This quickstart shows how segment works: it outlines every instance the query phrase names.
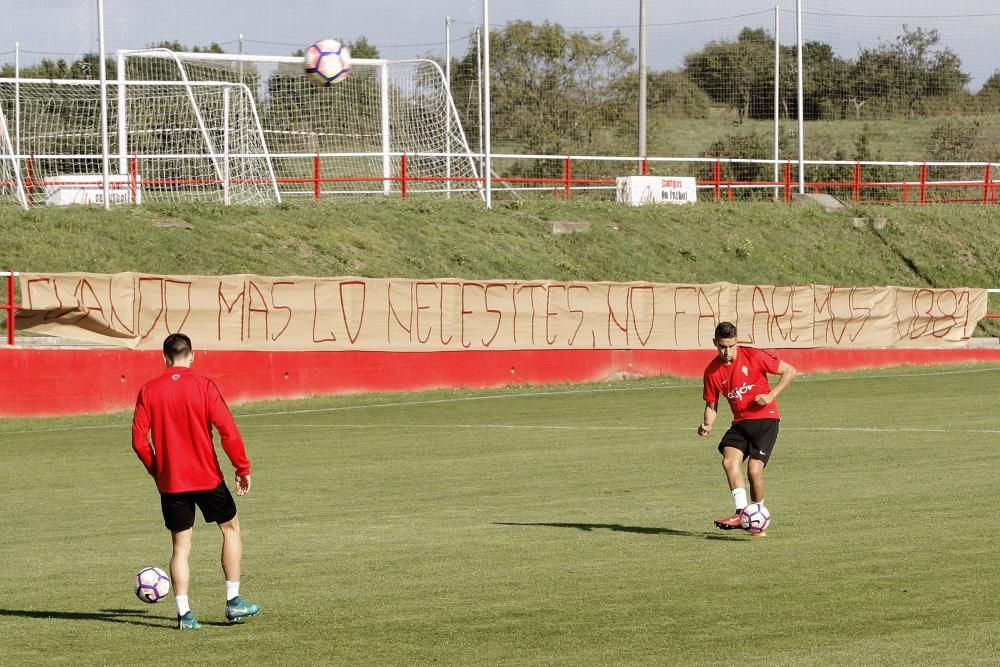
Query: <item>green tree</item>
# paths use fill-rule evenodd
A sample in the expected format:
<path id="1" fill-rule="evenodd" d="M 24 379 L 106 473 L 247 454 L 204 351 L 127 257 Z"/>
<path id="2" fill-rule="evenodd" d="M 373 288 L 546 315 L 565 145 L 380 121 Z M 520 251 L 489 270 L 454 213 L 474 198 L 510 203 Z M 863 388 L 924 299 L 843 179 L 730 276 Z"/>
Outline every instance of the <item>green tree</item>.
<path id="1" fill-rule="evenodd" d="M 44 58 L 39 64 L 20 68 L 20 78 L 71 79 L 99 79 L 99 59 L 96 53 L 88 53 L 71 62 L 61 59 L 53 60 Z M 105 59 L 105 66 L 108 79 L 116 79 L 116 62 L 112 59 Z M 4 64 L 0 70 L 0 77 L 13 77 L 15 73 L 13 64 Z"/>
<path id="2" fill-rule="evenodd" d="M 374 45 L 370 44 L 365 36 L 361 36 L 356 39 L 346 43 L 351 54 L 352 58 L 365 59 L 376 59 L 380 58 L 378 49 Z"/>
<path id="3" fill-rule="evenodd" d="M 859 100 L 876 103 L 882 112 L 887 115 L 902 114 L 913 117 L 924 111 L 932 98 L 946 98 L 961 95 L 970 77 L 961 71 L 961 60 L 951 49 L 939 47 L 940 37 L 936 30 L 910 29 L 904 24 L 902 33 L 892 44 L 885 44 L 873 49 L 863 49 L 859 55 L 852 79 L 856 82 L 853 89 Z"/>
<path id="4" fill-rule="evenodd" d="M 560 25 L 547 22 L 537 25 L 527 21 L 516 21 L 491 34 L 492 129 L 494 143 L 506 150 L 558 155 L 620 148 L 620 132 L 626 123 L 633 123 L 635 108 L 628 106 L 631 98 L 624 95 L 620 85 L 635 64 L 635 55 L 630 49 L 626 38 L 616 31 L 609 37 L 567 31 Z M 454 80 L 453 92 L 466 129 L 478 127 L 475 105 L 464 103 L 475 99 L 476 53 L 474 43 L 453 70 Z"/>
<path id="5" fill-rule="evenodd" d="M 150 45 L 148 48 L 163 48 L 178 52 L 211 53 L 219 54 L 226 53 L 218 43 L 212 43 L 208 46 L 195 46 L 189 49 L 178 41 L 165 40 Z"/>
<path id="6" fill-rule="evenodd" d="M 675 118 L 707 118 L 710 110 L 710 99 L 699 87 L 682 73 L 669 71 L 649 72 L 647 80 L 647 104 L 650 112 L 657 112 L 664 117 Z M 634 74 L 622 80 L 623 95 L 637 96 L 638 84 L 638 74 Z"/>
<path id="7" fill-rule="evenodd" d="M 811 41 L 803 44 L 803 76 L 804 118 L 808 120 L 834 120 L 845 116 L 844 105 L 849 103 L 855 116 L 859 115 L 864 102 L 859 102 L 851 96 L 849 89 L 851 84 L 851 63 L 835 54 L 831 45 L 821 42 Z M 783 100 L 795 95 L 795 53 L 793 48 L 782 48 L 782 82 Z M 791 71 L 786 75 L 786 64 Z M 794 107 L 795 103 L 785 105 Z"/>
<path id="8" fill-rule="evenodd" d="M 998 70 L 986 81 L 976 96 L 979 109 L 982 113 L 996 113 L 1000 112 L 1000 70 Z"/>
<path id="9" fill-rule="evenodd" d="M 689 79 L 694 82 L 714 101 L 736 109 L 740 123 L 750 117 L 765 117 L 773 112 L 773 40 L 764 30 L 744 28 L 735 42 L 727 41 L 712 41 L 702 51 L 686 55 L 684 72 Z"/>

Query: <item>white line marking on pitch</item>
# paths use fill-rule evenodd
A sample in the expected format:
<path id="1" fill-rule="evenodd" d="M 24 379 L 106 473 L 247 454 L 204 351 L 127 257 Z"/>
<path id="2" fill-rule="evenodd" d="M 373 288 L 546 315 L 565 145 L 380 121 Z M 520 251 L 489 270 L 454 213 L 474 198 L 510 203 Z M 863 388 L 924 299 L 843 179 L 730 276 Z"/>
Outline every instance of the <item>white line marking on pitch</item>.
<path id="1" fill-rule="evenodd" d="M 700 385 L 695 382 L 687 384 L 645 387 L 616 387 L 537 391 L 476 396 L 456 397 L 347 406 L 246 413 L 235 412 L 234 416 L 240 419 L 267 416 L 278 416 L 368 409 L 372 408 L 403 407 L 501 399 L 617 392 L 650 391 L 688 389 L 697 389 Z M 858 380 L 873 380 L 996 372 L 1000 371 L 1000 366 L 995 367 L 937 371 L 918 373 L 899 373 L 868 375 L 849 375 L 838 377 L 819 377 L 807 376 L 800 378 L 798 382 L 816 382 Z M 127 428 L 127 424 L 123 422 L 113 424 L 17 430 L 13 431 L 0 431 L 0 436 L 21 434 L 65 432 L 117 428 Z M 990 433 L 993 431 L 969 431 L 973 433 Z"/>
<path id="2" fill-rule="evenodd" d="M 233 415 L 241 418 L 248 417 L 294 415 L 298 414 L 341 411 L 375 408 L 420 406 L 438 404 L 512 398 L 526 398 L 542 396 L 555 396 L 593 393 L 661 390 L 698 388 L 696 384 L 689 385 L 675 385 L 655 387 L 633 387 L 543 391 L 477 396 L 456 397 L 433 399 L 347 406 L 334 406 L 322 408 L 261 412 Z"/>
<path id="3" fill-rule="evenodd" d="M 390 428 L 399 430 L 412 429 L 509 429 L 587 431 L 631 431 L 674 430 L 672 429 L 663 429 L 653 426 L 596 426 L 574 425 L 525 425 L 503 424 L 420 424 L 387 423 L 381 424 L 295 424 L 292 428 L 359 429 L 367 429 Z M 275 423 L 273 424 L 255 424 L 250 428 L 275 428 L 288 429 L 290 425 Z"/>
<path id="4" fill-rule="evenodd" d="M 692 383 L 664 386 L 579 389 L 542 391 L 447 398 L 347 406 L 335 406 L 319 408 L 249 413 L 234 415 L 241 418 L 249 417 L 295 415 L 299 414 L 342 411 L 389 407 L 403 407 L 462 402 L 514 398 L 528 398 L 532 397 L 614 392 L 651 391 L 685 389 L 697 389 L 701 384 Z M 944 375 L 990 372 L 1000 371 L 1000 367 L 995 368 L 954 370 L 919 373 L 907 373 L 864 376 L 824 377 L 803 377 L 799 381 L 815 382 L 853 380 L 870 380 L 888 378 L 926 377 Z"/>
<path id="5" fill-rule="evenodd" d="M 637 431 L 678 432 L 689 431 L 693 433 L 697 432 L 697 427 L 655 426 L 615 426 L 500 424 L 422 424 L 385 423 L 381 424 L 295 424 L 290 428 L 357 429 L 380 429 L 389 428 L 398 430 L 413 429 L 492 429 L 590 431 Z M 865 433 L 935 433 L 1000 434 L 1000 429 L 954 429 L 899 427 L 800 427 L 788 426 L 782 427 L 782 431 L 850 432 Z M 283 423 L 254 424 L 251 428 L 272 428 L 289 429 L 290 425 Z"/>

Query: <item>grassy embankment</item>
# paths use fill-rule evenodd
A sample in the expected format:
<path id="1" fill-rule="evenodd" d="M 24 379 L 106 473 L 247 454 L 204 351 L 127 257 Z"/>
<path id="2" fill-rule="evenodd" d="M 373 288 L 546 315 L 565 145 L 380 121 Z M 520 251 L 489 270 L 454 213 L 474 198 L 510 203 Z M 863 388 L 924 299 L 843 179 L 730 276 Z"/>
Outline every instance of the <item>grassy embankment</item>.
<path id="1" fill-rule="evenodd" d="M 0 264 L 22 271 L 135 271 L 164 274 L 360 275 L 370 277 L 438 277 L 680 282 L 728 281 L 738 283 L 1000 287 L 1000 210 L 978 206 L 880 207 L 832 212 L 801 205 L 703 203 L 689 207 L 629 208 L 610 204 L 545 201 L 499 204 L 489 212 L 476 203 L 414 200 L 371 203 L 333 203 L 316 206 L 285 205 L 271 208 L 230 208 L 195 205 L 114 210 L 79 209 L 0 210 Z M 555 220 L 592 222 L 587 234 L 552 235 L 542 222 Z M 854 217 L 885 218 L 888 224 L 880 231 L 851 225 Z M 989 312 L 1000 312 L 1000 299 L 991 299 Z M 980 327 L 980 334 L 996 335 L 995 328 Z"/>

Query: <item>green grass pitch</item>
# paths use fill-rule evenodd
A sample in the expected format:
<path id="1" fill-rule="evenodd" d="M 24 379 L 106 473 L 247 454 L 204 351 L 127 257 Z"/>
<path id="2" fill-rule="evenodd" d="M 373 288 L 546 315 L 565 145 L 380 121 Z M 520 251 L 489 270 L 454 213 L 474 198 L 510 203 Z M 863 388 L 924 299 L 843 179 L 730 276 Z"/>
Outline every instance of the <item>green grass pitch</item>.
<path id="1" fill-rule="evenodd" d="M 176 632 L 173 601 L 145 606 L 131 593 L 130 576 L 144 565 L 168 566 L 169 546 L 154 487 L 129 448 L 129 414 L 0 423 L 0 665 L 256 664 L 649 665 L 688 664 L 836 665 L 995 664 L 1000 660 L 1000 541 L 997 528 L 1000 451 L 1000 365 L 970 365 L 801 376 L 781 398 L 782 430 L 766 479 L 773 524 L 766 539 L 715 530 L 710 520 L 732 510 L 715 442 L 695 434 L 701 415 L 700 382 L 665 378 L 599 385 L 337 397 L 235 407 L 254 466 L 253 490 L 238 502 L 245 532 L 243 595 L 262 604 L 264 613 L 240 626 L 224 625 L 218 530 L 196 524 L 190 600 L 205 629 L 196 633 Z"/>

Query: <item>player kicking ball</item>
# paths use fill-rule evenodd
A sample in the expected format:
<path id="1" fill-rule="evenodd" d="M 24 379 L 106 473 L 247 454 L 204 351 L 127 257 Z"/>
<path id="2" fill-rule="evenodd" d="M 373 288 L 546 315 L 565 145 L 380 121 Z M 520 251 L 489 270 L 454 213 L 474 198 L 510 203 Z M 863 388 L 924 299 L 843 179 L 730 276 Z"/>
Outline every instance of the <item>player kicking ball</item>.
<path id="1" fill-rule="evenodd" d="M 776 398 L 791 382 L 798 373 L 794 367 L 767 352 L 737 344 L 737 328 L 731 322 L 721 322 L 716 328 L 713 342 L 719 354 L 708 365 L 704 373 L 703 397 L 705 401 L 704 418 L 697 431 L 701 437 L 710 434 L 718 414 L 719 394 L 725 395 L 733 412 L 733 422 L 720 441 L 718 448 L 735 507 L 734 515 L 713 522 L 719 529 L 728 530 L 741 528 L 740 513 L 748 503 L 742 468 L 745 460 L 752 502 L 763 504 L 765 493 L 764 470 L 773 450 L 779 430 L 779 413 Z M 779 380 L 772 390 L 767 375 L 779 376 Z M 749 530 L 754 537 L 765 537 L 765 530 Z"/>
<path id="2" fill-rule="evenodd" d="M 243 550 L 239 518 L 234 498 L 226 484 L 214 447 L 212 429 L 219 431 L 222 447 L 235 469 L 236 496 L 245 496 L 251 489 L 251 469 L 241 434 L 216 384 L 192 370 L 194 354 L 190 337 L 174 332 L 163 341 L 163 357 L 167 368 L 160 376 L 144 384 L 139 392 L 133 417 L 132 447 L 157 485 L 165 526 L 171 533 L 173 548 L 170 565 L 180 630 L 196 630 L 202 628 L 189 603 L 190 555 L 197 506 L 206 521 L 217 523 L 222 534 L 221 564 L 225 578 L 226 599 L 225 618 L 231 623 L 239 623 L 260 613 L 261 605 L 248 602 L 239 595 Z"/>

